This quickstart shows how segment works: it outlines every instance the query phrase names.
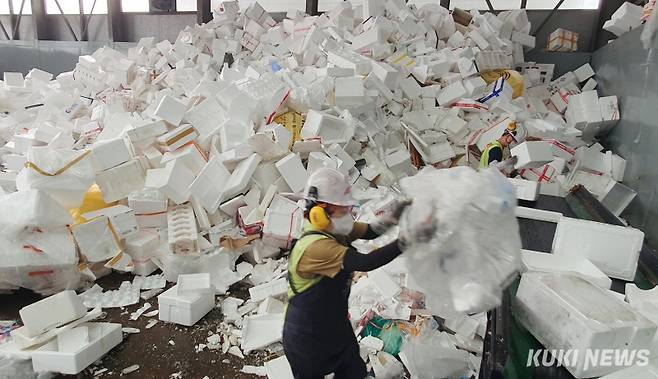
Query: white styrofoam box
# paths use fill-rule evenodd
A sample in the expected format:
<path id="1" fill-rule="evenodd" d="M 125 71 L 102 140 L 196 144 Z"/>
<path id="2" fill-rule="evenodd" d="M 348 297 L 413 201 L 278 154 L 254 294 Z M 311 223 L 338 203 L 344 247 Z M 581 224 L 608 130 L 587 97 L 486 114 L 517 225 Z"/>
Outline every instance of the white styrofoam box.
<path id="1" fill-rule="evenodd" d="M 177 287 L 177 294 L 181 295 L 185 295 L 187 293 L 201 291 L 214 290 L 213 286 L 212 286 L 209 273 L 199 273 L 197 274 L 182 274 L 178 276 Z"/>
<path id="2" fill-rule="evenodd" d="M 422 97 L 422 89 L 418 83 L 414 78 L 410 76 L 404 79 L 400 80 L 398 84 L 401 87 L 404 94 L 408 99 L 413 99 Z"/>
<path id="3" fill-rule="evenodd" d="M 637 229 L 570 218 L 562 217 L 558 223 L 555 234 L 552 250 L 554 254 L 566 257 L 572 257 L 587 258 L 610 277 L 630 281 L 634 280 L 640 251 L 643 245 L 644 233 Z"/>
<path id="4" fill-rule="evenodd" d="M 549 253 L 545 253 L 526 250 L 522 250 L 521 258 L 524 268 L 528 271 L 534 271 L 560 273 L 564 272 L 579 275 L 594 284 L 606 289 L 610 289 L 612 283 L 611 279 L 595 266 L 592 262 L 585 258 L 579 258 L 565 257 Z"/>
<path id="5" fill-rule="evenodd" d="M 159 310 L 159 320 L 187 326 L 192 326 L 208 313 L 215 307 L 215 295 L 214 290 L 187 292 L 184 294 L 179 294 L 178 289 L 177 284 L 158 296 Z"/>
<path id="6" fill-rule="evenodd" d="M 512 156 L 518 157 L 518 160 L 515 166 L 516 169 L 533 168 L 537 168 L 549 163 L 554 159 L 550 143 L 543 141 L 526 141 L 511 148 L 510 150 Z"/>
<path id="7" fill-rule="evenodd" d="M 468 127 L 468 122 L 464 121 L 464 120 L 457 116 L 449 115 L 442 120 L 439 125 L 439 128 L 446 132 L 452 141 L 458 142 L 467 136 L 469 132 Z"/>
<path id="8" fill-rule="evenodd" d="M 594 71 L 589 63 L 585 63 L 584 65 L 573 71 L 576 76 L 581 83 L 595 75 Z"/>
<path id="9" fill-rule="evenodd" d="M 248 316 L 244 320 L 242 332 L 242 342 L 241 347 L 244 352 L 248 353 L 254 350 L 263 349 L 268 346 L 281 340 L 284 320 L 283 312 L 282 313 L 268 314 Z"/>
<path id="10" fill-rule="evenodd" d="M 163 155 L 158 149 L 151 145 L 146 148 L 142 150 L 142 155 L 145 159 L 148 164 L 146 169 L 151 168 L 151 169 L 158 168 L 163 168 L 162 159 Z"/>
<path id="11" fill-rule="evenodd" d="M 158 121 L 147 122 L 139 125 L 127 130 L 126 134 L 133 145 L 140 147 L 148 145 L 154 142 L 158 136 L 162 135 L 168 132 L 166 123 L 162 120 L 156 120 Z"/>
<path id="12" fill-rule="evenodd" d="M 190 186 L 193 182 L 195 178 L 194 174 L 186 167 L 184 163 L 177 160 L 168 163 L 165 168 L 148 170 L 144 186 L 148 188 L 153 188 L 157 189 L 169 198 L 173 202 L 177 204 L 185 203 L 189 200 L 190 192 Z"/>
<path id="13" fill-rule="evenodd" d="M 347 77 L 343 78 L 335 78 L 335 105 L 345 107 L 349 106 L 363 99 L 365 92 L 364 82 L 362 78 L 358 77 Z"/>
<path id="14" fill-rule="evenodd" d="M 158 269 L 158 267 L 150 258 L 145 260 L 137 262 L 133 260 L 133 268 L 132 273 L 136 275 L 142 276 L 146 276 L 150 275 Z"/>
<path id="15" fill-rule="evenodd" d="M 9 87 L 24 87 L 25 85 L 25 81 L 22 73 L 18 72 L 4 72 L 3 79 L 5 85 Z"/>
<path id="16" fill-rule="evenodd" d="M 32 366 L 34 371 L 39 372 L 56 372 L 64 374 L 75 375 L 79 373 L 105 355 L 113 348 L 121 343 L 123 337 L 122 332 L 122 325 L 115 323 L 94 323 L 91 322 L 82 324 L 73 330 L 80 328 L 87 328 L 89 340 L 82 348 L 74 350 L 63 350 L 58 348 L 58 339 L 54 339 L 39 348 L 32 353 Z"/>
<path id="17" fill-rule="evenodd" d="M 581 90 L 584 92 L 585 91 L 590 91 L 595 89 L 598 85 L 597 81 L 592 78 L 591 78 L 582 86 Z"/>
<path id="18" fill-rule="evenodd" d="M 584 146 L 579 148 L 575 150 L 575 157 L 579 164 L 579 168 L 597 172 L 600 173 L 609 173 L 608 166 L 606 159 L 606 155 L 594 148 Z"/>
<path id="19" fill-rule="evenodd" d="M 96 172 L 98 172 L 117 166 L 132 159 L 132 155 L 124 139 L 122 138 L 115 138 L 117 139 L 108 140 L 97 143 L 92 146 L 92 160 Z"/>
<path id="20" fill-rule="evenodd" d="M 139 160 L 134 159 L 127 162 L 101 172 L 96 175 L 96 181 L 102 192 L 104 201 L 109 203 L 126 198 L 131 192 L 139 190 L 143 188 L 145 182 L 144 171 Z"/>
<path id="21" fill-rule="evenodd" d="M 586 349 L 611 349 L 632 350 L 649 348 L 657 327 L 622 300 L 618 299 L 607 290 L 576 276 L 565 274 L 530 272 L 522 275 L 516 296 L 514 313 L 518 321 L 532 333 L 546 349 L 578 349 L 579 353 L 572 364 L 566 366 L 567 370 L 577 378 L 597 377 L 614 371 L 619 368 L 609 364 L 604 365 L 597 362 L 586 366 L 587 354 Z"/>
<path id="22" fill-rule="evenodd" d="M 539 194 L 539 183 L 532 181 L 521 179 L 512 178 L 508 178 L 511 184 L 515 187 L 517 199 L 521 200 L 530 201 L 537 201 Z"/>
<path id="23" fill-rule="evenodd" d="M 352 127 L 345 121 L 337 117 L 315 110 L 310 110 L 307 115 L 304 125 L 301 132 L 301 137 L 305 139 L 320 137 L 324 144 L 339 143 L 343 143 L 352 138 L 354 131 Z"/>
<path id="24" fill-rule="evenodd" d="M 388 298 L 392 298 L 396 296 L 401 290 L 400 285 L 385 271 L 381 269 L 377 269 L 368 273 L 368 277 L 372 282 L 377 289 L 384 297 Z"/>
<path id="25" fill-rule="evenodd" d="M 565 116 L 567 123 L 572 126 L 580 130 L 585 134 L 592 135 L 596 134 L 601 125 L 602 119 L 600 105 L 597 92 L 594 90 L 592 91 L 586 91 L 579 94 L 574 94 L 569 97 L 569 104 Z"/>
<path id="26" fill-rule="evenodd" d="M 522 45 L 527 47 L 534 48 L 536 44 L 536 38 L 533 36 L 528 34 L 516 32 L 517 31 L 513 31 L 512 34 L 512 41 L 515 42 L 519 43 Z"/>
<path id="27" fill-rule="evenodd" d="M 82 348 L 89 343 L 89 329 L 85 326 L 80 326 L 67 330 L 57 335 L 56 339 L 57 341 L 57 351 L 76 351 Z"/>
<path id="28" fill-rule="evenodd" d="M 469 34 L 468 36 L 475 42 L 480 49 L 481 50 L 488 50 L 490 45 L 487 41 L 477 29 L 472 29 Z"/>
<path id="29" fill-rule="evenodd" d="M 534 220 L 549 222 L 557 223 L 563 217 L 562 213 L 520 206 L 515 208 L 515 215 L 520 218 L 524 218 Z"/>
<path id="30" fill-rule="evenodd" d="M 372 67 L 372 73 L 384 83 L 388 88 L 392 90 L 396 88 L 400 77 L 400 72 L 391 66 L 384 62 L 373 62 Z"/>
<path id="31" fill-rule="evenodd" d="M 187 110 L 187 104 L 180 100 L 170 95 L 165 95 L 161 100 L 157 107 L 155 111 L 155 115 L 161 118 L 165 121 L 175 126 L 179 126 L 184 117 Z"/>
<path id="32" fill-rule="evenodd" d="M 213 213 L 218 209 L 222 196 L 224 187 L 231 175 L 224 165 L 220 162 L 218 157 L 215 156 L 206 164 L 192 183 L 190 187 L 191 194 L 198 199 L 201 204 L 208 212 Z"/>
<path id="33" fill-rule="evenodd" d="M 123 238 L 137 231 L 138 228 L 134 210 L 124 205 L 116 205 L 114 206 L 100 209 L 100 210 L 89 212 L 82 214 L 82 217 L 89 220 L 101 216 L 107 216 L 118 235 Z"/>
<path id="34" fill-rule="evenodd" d="M 299 192 L 303 190 L 308 178 L 308 174 L 301 161 L 301 159 L 298 154 L 292 153 L 278 161 L 275 165 L 278 171 L 279 171 L 286 182 L 295 193 Z"/>
<path id="35" fill-rule="evenodd" d="M 337 169 L 347 176 L 350 170 L 354 167 L 356 162 L 354 160 L 350 155 L 346 153 L 344 149 L 337 144 L 334 144 L 325 149 L 327 153 L 337 158 L 338 166 L 337 164 Z"/>
<path id="36" fill-rule="evenodd" d="M 195 141 L 198 136 L 198 133 L 192 125 L 184 124 L 163 135 L 159 136 L 156 140 L 160 146 L 164 149 L 168 151 L 173 151 L 179 148 L 188 143 Z"/>
<path id="37" fill-rule="evenodd" d="M 620 120 L 620 116 L 617 96 L 608 96 L 599 98 L 599 102 L 601 114 L 603 121 L 603 128 L 605 129 L 613 126 Z"/>
<path id="38" fill-rule="evenodd" d="M 160 235 L 152 230 L 139 230 L 138 232 L 126 238 L 125 245 L 126 252 L 132 257 L 134 262 L 137 262 L 149 260 L 154 255 L 160 244 Z"/>
<path id="39" fill-rule="evenodd" d="M 33 337 L 82 317 L 87 313 L 87 309 L 74 291 L 68 290 L 56 294 L 31 304 L 22 308 L 19 312 L 22 321 L 28 336 Z"/>
<path id="40" fill-rule="evenodd" d="M 258 310 L 258 314 L 268 314 L 285 313 L 285 304 L 281 301 L 272 297 L 268 297 L 259 304 Z"/>
<path id="41" fill-rule="evenodd" d="M 155 188 L 145 188 L 138 191 L 131 192 L 128 196 L 128 206 L 133 209 L 137 215 L 150 214 L 166 212 L 168 203 L 164 194 Z"/>
<path id="42" fill-rule="evenodd" d="M 168 241 L 170 250 L 173 254 L 186 255 L 199 253 L 198 234 L 195 217 L 192 207 L 189 204 L 176 206 L 167 212 L 168 236 Z"/>
<path id="43" fill-rule="evenodd" d="M 289 248 L 292 240 L 300 236 L 303 222 L 303 216 L 301 210 L 297 208 L 292 210 L 288 209 L 281 210 L 275 206 L 275 202 L 265 213 L 263 225 L 263 242 L 271 246 L 283 248 Z"/>
<path id="44" fill-rule="evenodd" d="M 386 155 L 385 160 L 387 167 L 392 171 L 398 174 L 402 174 L 413 175 L 414 169 L 410 159 L 410 153 L 404 148 L 400 148 Z"/>
<path id="45" fill-rule="evenodd" d="M 463 85 L 466 90 L 466 94 L 475 98 L 477 98 L 482 95 L 488 84 L 479 75 L 474 77 L 463 79 Z"/>
<path id="46" fill-rule="evenodd" d="M 331 158 L 324 152 L 312 152 L 308 154 L 307 165 L 307 172 L 309 176 L 318 169 L 324 167 L 337 168 L 337 162 Z"/>
<path id="47" fill-rule="evenodd" d="M 165 165 L 172 160 L 181 160 L 196 176 L 207 163 L 207 158 L 197 143 L 192 143 L 183 146 L 175 151 L 166 152 L 161 159 L 161 164 Z"/>
<path id="48" fill-rule="evenodd" d="M 110 259 L 122 251 L 120 238 L 113 228 L 107 216 L 101 216 L 80 224 L 73 225 L 71 229 L 81 253 L 86 257 L 89 262 L 100 262 Z"/>
<path id="49" fill-rule="evenodd" d="M 569 188 L 577 184 L 582 184 L 611 212 L 617 216 L 619 216 L 637 195 L 636 191 L 622 184 L 617 182 L 608 176 L 582 171 L 577 171 L 568 184 Z"/>
<path id="50" fill-rule="evenodd" d="M 224 110 L 216 99 L 212 98 L 207 98 L 191 109 L 185 114 L 184 119 L 188 122 L 193 125 L 200 135 L 199 137 L 201 141 L 206 140 L 211 135 L 216 133 L 221 125 L 224 121 Z"/>
<path id="51" fill-rule="evenodd" d="M 249 288 L 250 297 L 251 301 L 257 302 L 265 299 L 268 297 L 278 297 L 282 296 L 287 293 L 287 278 L 281 278 L 274 281 Z"/>
<path id="52" fill-rule="evenodd" d="M 240 162 L 232 173 L 226 184 L 222 198 L 222 200 L 229 199 L 245 191 L 251 178 L 262 159 L 258 154 L 253 154 L 246 159 Z"/>
<path id="53" fill-rule="evenodd" d="M 461 81 L 458 81 L 453 83 L 442 89 L 437 99 L 439 105 L 443 106 L 447 106 L 463 97 L 467 95 L 467 91 Z"/>

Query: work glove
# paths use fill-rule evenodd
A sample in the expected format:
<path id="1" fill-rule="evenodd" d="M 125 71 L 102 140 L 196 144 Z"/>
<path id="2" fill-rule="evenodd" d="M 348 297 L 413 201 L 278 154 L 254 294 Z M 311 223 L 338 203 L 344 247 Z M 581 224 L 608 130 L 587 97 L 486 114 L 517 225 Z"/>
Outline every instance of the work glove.
<path id="1" fill-rule="evenodd" d="M 370 224 L 371 229 L 376 233 L 382 235 L 389 229 L 394 226 L 398 224 L 401 216 L 403 212 L 411 203 L 411 201 L 407 199 L 396 199 L 393 203 L 380 213 L 377 214 L 377 220 Z"/>
<path id="2" fill-rule="evenodd" d="M 400 229 L 398 237 L 398 242 L 401 249 L 404 250 L 410 246 L 410 245 L 428 243 L 437 235 L 438 225 L 435 206 L 431 205 L 423 205 L 424 209 L 413 209 L 413 206 L 406 208 L 401 217 L 399 225 Z"/>

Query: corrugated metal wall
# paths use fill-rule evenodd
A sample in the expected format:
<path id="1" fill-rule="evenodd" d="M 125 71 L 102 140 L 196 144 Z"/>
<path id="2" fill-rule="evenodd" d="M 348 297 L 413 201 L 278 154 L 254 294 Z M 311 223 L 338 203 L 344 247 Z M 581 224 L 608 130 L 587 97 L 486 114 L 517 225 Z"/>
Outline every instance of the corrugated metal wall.
<path id="1" fill-rule="evenodd" d="M 653 49 L 643 50 L 639 37 L 641 32 L 641 28 L 624 35 L 593 54 L 592 64 L 596 71 L 600 95 L 618 95 L 620 105 L 621 121 L 603 142 L 608 147 L 627 160 L 625 183 L 639 193 L 623 215 L 632 225 L 643 230 L 652 246 L 658 246 L 658 199 L 656 195 L 658 188 L 658 41 L 654 41 Z"/>

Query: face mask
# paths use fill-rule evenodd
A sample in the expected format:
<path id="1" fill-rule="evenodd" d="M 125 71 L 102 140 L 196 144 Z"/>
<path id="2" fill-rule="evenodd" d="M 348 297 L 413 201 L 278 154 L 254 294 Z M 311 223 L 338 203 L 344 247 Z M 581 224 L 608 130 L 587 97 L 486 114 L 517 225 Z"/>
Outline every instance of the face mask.
<path id="1" fill-rule="evenodd" d="M 355 222 L 350 213 L 347 214 L 339 218 L 332 219 L 333 230 L 331 231 L 335 234 L 340 235 L 348 235 L 352 231 L 354 223 Z"/>

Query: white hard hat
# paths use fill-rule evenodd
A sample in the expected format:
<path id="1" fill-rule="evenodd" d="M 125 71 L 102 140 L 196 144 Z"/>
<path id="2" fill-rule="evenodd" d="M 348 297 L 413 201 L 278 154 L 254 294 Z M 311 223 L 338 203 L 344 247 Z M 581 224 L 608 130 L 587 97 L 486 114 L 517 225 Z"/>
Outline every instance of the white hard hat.
<path id="1" fill-rule="evenodd" d="M 513 138 L 517 144 L 521 144 L 521 143 L 525 142 L 526 139 L 528 134 L 527 130 L 522 124 L 515 122 L 513 122 L 508 126 L 507 131 Z"/>
<path id="2" fill-rule="evenodd" d="M 320 168 L 313 173 L 309 178 L 304 189 L 304 199 L 311 200 L 341 206 L 349 206 L 356 205 L 357 201 L 353 197 L 351 193 L 351 187 L 343 174 L 337 170 L 332 168 Z"/>

